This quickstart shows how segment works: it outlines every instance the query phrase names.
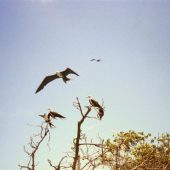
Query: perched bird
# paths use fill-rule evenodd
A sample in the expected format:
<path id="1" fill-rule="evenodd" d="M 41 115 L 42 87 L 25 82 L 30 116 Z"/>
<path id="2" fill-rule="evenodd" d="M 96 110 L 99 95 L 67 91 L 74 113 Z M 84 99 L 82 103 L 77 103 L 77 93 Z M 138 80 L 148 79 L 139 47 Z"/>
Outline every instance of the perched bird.
<path id="1" fill-rule="evenodd" d="M 53 127 L 56 127 L 52 124 L 49 113 L 48 115 L 44 114 L 45 115 L 38 115 L 43 118 L 47 124 L 50 124 L 48 125 L 52 128 Z"/>
<path id="2" fill-rule="evenodd" d="M 49 114 L 49 118 L 50 116 L 55 119 L 56 118 L 60 118 L 61 119 L 65 118 L 65 117 L 58 113 L 51 110 L 51 109 L 47 109 L 49 110 L 48 116 Z"/>
<path id="3" fill-rule="evenodd" d="M 95 100 L 94 100 L 92 96 L 88 96 L 87 98 L 89 98 L 89 102 L 93 107 L 102 108 L 102 106 Z"/>
<path id="4" fill-rule="evenodd" d="M 43 86 L 45 86 L 50 82 L 56 79 L 61 78 L 62 78 L 62 79 L 64 82 L 65 83 L 70 80 L 72 80 L 66 76 L 70 74 L 74 74 L 78 76 L 79 76 L 78 74 L 71 69 L 69 68 L 64 69 L 66 70 L 59 72 L 54 73 L 56 74 L 50 75 L 45 77 L 37 89 L 35 93 L 37 93 L 45 87 Z"/>
<path id="5" fill-rule="evenodd" d="M 51 123 L 52 119 L 60 118 L 61 119 L 65 118 L 65 117 L 56 112 L 55 112 L 50 109 L 48 109 L 49 111 L 49 113 L 47 114 L 44 113 L 43 115 L 38 115 L 40 116 L 44 119 L 47 124 L 49 124 L 50 127 L 55 127 L 52 123 L 52 121 Z"/>
<path id="6" fill-rule="evenodd" d="M 93 59 L 95 58 L 91 59 L 90 61 L 94 61 L 99 62 L 102 60 L 100 59 Z"/>
<path id="7" fill-rule="evenodd" d="M 92 96 L 88 96 L 89 100 L 89 102 L 91 105 L 92 106 L 96 108 L 97 108 L 98 112 L 97 116 L 100 118 L 100 121 L 104 115 L 104 108 L 95 100 L 94 100 Z"/>

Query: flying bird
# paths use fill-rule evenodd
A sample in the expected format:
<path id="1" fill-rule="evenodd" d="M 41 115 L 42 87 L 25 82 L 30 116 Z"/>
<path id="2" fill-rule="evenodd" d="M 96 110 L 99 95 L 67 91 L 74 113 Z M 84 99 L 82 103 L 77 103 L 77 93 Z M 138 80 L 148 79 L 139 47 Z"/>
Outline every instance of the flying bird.
<path id="1" fill-rule="evenodd" d="M 65 117 L 58 113 L 51 110 L 51 109 L 47 109 L 49 110 L 49 114 L 48 112 L 49 118 L 50 116 L 55 119 L 56 118 L 64 119 Z"/>
<path id="2" fill-rule="evenodd" d="M 93 59 L 95 58 L 91 59 L 90 61 L 94 61 L 99 62 L 102 60 L 100 59 Z"/>
<path id="3" fill-rule="evenodd" d="M 44 88 L 47 84 L 56 79 L 61 78 L 63 78 L 61 79 L 65 82 L 63 83 L 67 83 L 67 81 L 72 80 L 66 76 L 70 74 L 74 74 L 78 76 L 79 76 L 78 74 L 71 69 L 69 68 L 64 69 L 66 70 L 59 72 L 54 73 L 56 74 L 50 75 L 45 77 L 37 89 L 35 93 L 37 93 Z"/>

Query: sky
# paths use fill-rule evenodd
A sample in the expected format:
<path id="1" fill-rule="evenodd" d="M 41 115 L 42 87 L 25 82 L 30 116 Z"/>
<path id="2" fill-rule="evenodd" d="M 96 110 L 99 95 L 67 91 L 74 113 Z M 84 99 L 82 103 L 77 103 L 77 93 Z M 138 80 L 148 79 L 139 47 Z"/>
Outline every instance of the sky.
<path id="1" fill-rule="evenodd" d="M 98 135 L 105 139 L 112 138 L 112 133 L 131 130 L 142 131 L 156 135 L 170 131 L 170 50 L 170 36 L 169 32 L 170 28 L 170 2 L 164 0 L 158 1 L 141 0 L 135 1 L 131 0 L 113 1 L 94 1 L 80 0 L 74 1 L 70 0 L 66 1 L 44 0 L 0 0 L 0 97 L 0 132 L 1 136 L 0 141 L 1 150 L 0 159 L 0 170 L 14 170 L 19 169 L 18 165 L 27 161 L 22 147 L 29 142 L 29 137 L 33 134 L 38 132 L 36 125 L 40 125 L 42 120 L 38 115 L 48 112 L 49 107 L 68 118 L 65 120 L 57 120 L 53 122 L 57 128 L 51 130 L 51 138 L 50 145 L 54 148 L 50 151 L 45 143 L 39 154 L 39 166 L 41 170 L 48 170 L 47 157 L 57 163 L 65 152 L 69 151 L 72 141 L 76 134 L 76 128 L 77 122 L 80 118 L 80 113 L 73 106 L 74 101 L 78 96 L 84 110 L 88 103 L 87 95 L 91 95 L 100 102 L 104 101 L 105 114 L 102 120 L 87 120 L 83 127 L 89 138 L 96 139 Z M 65 84 L 60 80 L 54 81 L 47 85 L 43 90 L 36 94 L 35 91 L 45 76 L 64 70 L 69 66 L 81 76 L 69 75 L 73 80 Z M 89 61 L 93 58 L 102 59 L 99 63 Z M 91 115 L 95 116 L 97 112 L 93 111 Z"/>

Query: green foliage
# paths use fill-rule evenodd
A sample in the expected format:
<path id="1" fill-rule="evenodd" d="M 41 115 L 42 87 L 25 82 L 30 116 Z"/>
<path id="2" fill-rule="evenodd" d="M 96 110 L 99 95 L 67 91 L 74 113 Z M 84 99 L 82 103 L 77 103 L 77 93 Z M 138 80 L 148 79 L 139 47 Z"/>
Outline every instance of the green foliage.
<path id="1" fill-rule="evenodd" d="M 170 168 L 170 136 L 167 132 L 167 134 L 162 134 L 161 137 L 152 137 L 151 134 L 146 134 L 143 132 L 137 132 L 130 130 L 127 132 L 121 132 L 116 135 L 114 133 L 113 138 L 113 140 L 109 139 L 105 141 L 105 146 L 108 150 L 105 155 L 103 161 L 109 165 L 111 169 L 121 170 L 128 169 L 132 169 L 136 170 L 141 169 L 155 169 L 159 170 L 162 169 L 169 170 Z"/>

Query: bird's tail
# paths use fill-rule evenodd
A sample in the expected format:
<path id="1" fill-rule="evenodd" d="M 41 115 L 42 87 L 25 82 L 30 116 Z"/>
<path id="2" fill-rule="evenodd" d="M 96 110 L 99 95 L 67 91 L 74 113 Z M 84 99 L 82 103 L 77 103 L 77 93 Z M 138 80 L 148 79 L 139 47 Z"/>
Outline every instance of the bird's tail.
<path id="1" fill-rule="evenodd" d="M 69 78 L 65 76 L 64 78 L 63 76 L 63 78 L 64 83 L 68 83 L 66 82 L 71 80 L 71 78 Z"/>
<path id="2" fill-rule="evenodd" d="M 100 107 L 98 112 L 98 116 L 100 120 L 101 120 L 104 115 L 104 109 L 101 107 Z"/>

